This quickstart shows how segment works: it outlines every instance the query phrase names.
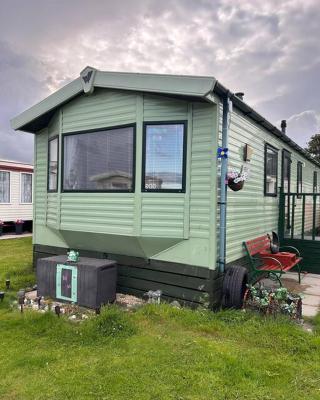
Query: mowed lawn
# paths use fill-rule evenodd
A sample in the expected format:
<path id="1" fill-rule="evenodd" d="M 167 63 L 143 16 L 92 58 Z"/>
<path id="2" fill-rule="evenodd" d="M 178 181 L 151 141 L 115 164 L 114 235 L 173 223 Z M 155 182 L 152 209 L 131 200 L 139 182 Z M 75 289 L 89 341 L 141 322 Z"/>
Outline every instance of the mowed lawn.
<path id="1" fill-rule="evenodd" d="M 130 313 L 114 306 L 105 308 L 100 316 L 79 324 L 47 313 L 25 312 L 22 316 L 17 310 L 11 311 L 8 295 L 6 301 L 0 304 L 0 399 L 44 400 L 89 399 L 167 400 L 196 399 L 202 400 L 227 399 L 320 399 L 320 320 L 315 333 L 311 334 L 283 319 L 265 319 L 246 313 L 233 311 L 216 313 L 200 310 L 176 309 L 168 305 L 154 306 L 149 305 Z M 20 287 L 31 285 L 35 280 L 31 265 L 31 239 L 0 240 L 0 287 L 4 289 L 4 282 L 8 272 L 13 285 L 12 298 Z"/>

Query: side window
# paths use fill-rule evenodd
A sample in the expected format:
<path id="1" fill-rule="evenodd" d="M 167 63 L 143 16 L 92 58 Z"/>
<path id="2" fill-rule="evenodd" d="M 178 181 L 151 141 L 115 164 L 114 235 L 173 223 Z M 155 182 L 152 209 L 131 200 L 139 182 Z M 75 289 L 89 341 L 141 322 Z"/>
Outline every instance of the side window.
<path id="1" fill-rule="evenodd" d="M 316 193 L 317 193 L 318 189 L 318 180 L 317 171 L 314 171 L 313 176 L 313 192 Z"/>
<path id="2" fill-rule="evenodd" d="M 265 196 L 277 196 L 278 168 L 278 150 L 272 146 L 266 143 L 265 148 L 265 167 L 264 186 L 264 190 Z"/>
<path id="3" fill-rule="evenodd" d="M 10 172 L 4 171 L 0 171 L 0 203 L 10 203 Z"/>
<path id="4" fill-rule="evenodd" d="M 297 165 L 297 194 L 301 194 L 302 192 L 302 162 L 298 162 Z"/>
<path id="5" fill-rule="evenodd" d="M 147 192 L 185 192 L 185 186 L 186 136 L 186 123 L 171 123 L 145 123 L 144 128 L 143 169 L 142 184 L 142 191 Z"/>
<path id="6" fill-rule="evenodd" d="M 49 140 L 48 149 L 48 191 L 51 192 L 56 192 L 58 188 L 58 137 L 56 137 Z"/>
<path id="7" fill-rule="evenodd" d="M 21 194 L 20 199 L 21 203 L 32 203 L 32 174 L 28 173 L 21 173 Z"/>

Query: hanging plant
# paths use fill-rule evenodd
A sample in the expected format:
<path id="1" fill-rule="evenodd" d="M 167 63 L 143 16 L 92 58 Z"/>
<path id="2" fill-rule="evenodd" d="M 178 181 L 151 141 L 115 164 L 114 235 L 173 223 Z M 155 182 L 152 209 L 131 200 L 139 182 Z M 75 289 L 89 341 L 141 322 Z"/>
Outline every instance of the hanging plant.
<path id="1" fill-rule="evenodd" d="M 227 183 L 230 189 L 234 191 L 238 191 L 242 189 L 244 185 L 244 182 L 247 180 L 248 176 L 247 172 L 243 172 L 243 166 L 240 171 L 240 172 L 234 169 L 230 170 L 227 174 Z"/>

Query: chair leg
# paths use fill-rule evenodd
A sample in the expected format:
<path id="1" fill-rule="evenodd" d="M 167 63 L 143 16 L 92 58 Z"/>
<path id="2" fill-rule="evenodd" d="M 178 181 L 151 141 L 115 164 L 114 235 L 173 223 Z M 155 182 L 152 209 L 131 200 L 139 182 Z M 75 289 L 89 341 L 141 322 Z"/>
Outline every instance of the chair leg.
<path id="1" fill-rule="evenodd" d="M 299 262 L 298 269 L 298 274 L 299 284 L 301 284 L 301 265 Z"/>
<path id="2" fill-rule="evenodd" d="M 270 272 L 268 275 L 270 279 L 278 281 L 280 287 L 282 287 L 282 283 L 281 278 L 278 276 L 279 275 L 273 272 Z"/>

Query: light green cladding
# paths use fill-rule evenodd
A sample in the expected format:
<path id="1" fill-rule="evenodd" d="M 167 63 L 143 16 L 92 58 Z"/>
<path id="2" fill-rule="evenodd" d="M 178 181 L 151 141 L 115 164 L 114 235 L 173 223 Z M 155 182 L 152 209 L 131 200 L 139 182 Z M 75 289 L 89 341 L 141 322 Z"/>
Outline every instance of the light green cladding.
<path id="1" fill-rule="evenodd" d="M 244 256 L 242 242 L 272 231 L 278 231 L 279 197 L 265 197 L 264 192 L 264 147 L 267 142 L 278 149 L 278 187 L 281 187 L 281 175 L 282 149 L 287 149 L 291 154 L 291 192 L 297 192 L 297 164 L 300 160 L 303 164 L 303 192 L 313 192 L 313 173 L 316 169 L 320 178 L 319 168 L 288 146 L 284 142 L 268 132 L 235 108 L 231 114 L 229 137 L 229 168 L 240 170 L 242 165 L 246 165 L 249 170 L 249 177 L 241 191 L 233 192 L 228 188 L 227 225 L 227 262 L 232 262 Z M 245 144 L 249 144 L 253 149 L 252 160 L 245 164 L 243 160 L 243 151 Z M 297 231 L 301 225 L 301 220 L 295 220 Z M 296 207 L 301 207 L 299 201 Z"/>
<path id="2" fill-rule="evenodd" d="M 207 103 L 193 102 L 156 95 L 96 88 L 93 94 L 89 96 L 81 95 L 58 110 L 50 122 L 49 127 L 36 135 L 36 165 L 38 171 L 36 177 L 36 222 L 35 244 L 78 248 L 143 257 L 215 268 L 215 207 L 211 206 L 216 203 L 215 188 L 216 164 L 215 153 L 217 135 L 215 106 Z M 47 157 L 47 145 L 49 137 L 60 134 L 60 158 L 63 133 L 82 131 L 136 123 L 136 193 L 60 193 L 60 180 L 58 193 L 46 193 Z M 144 121 L 188 121 L 187 169 L 186 193 L 141 193 L 142 131 Z"/>

